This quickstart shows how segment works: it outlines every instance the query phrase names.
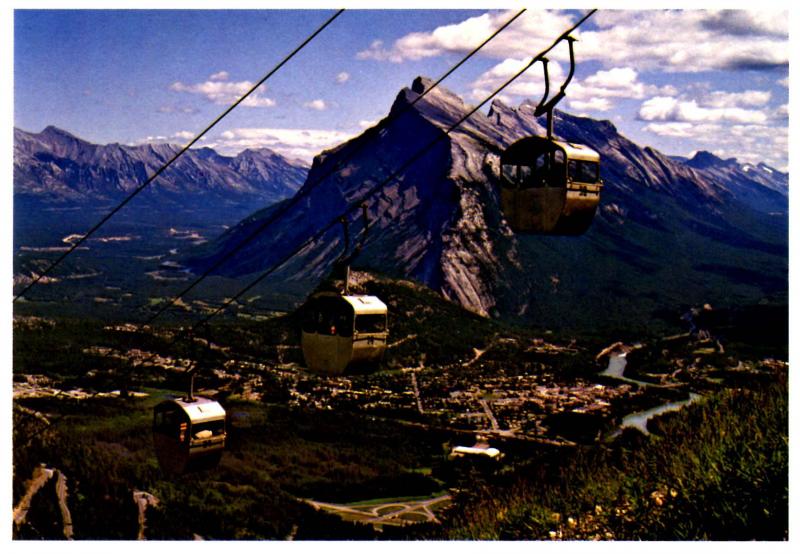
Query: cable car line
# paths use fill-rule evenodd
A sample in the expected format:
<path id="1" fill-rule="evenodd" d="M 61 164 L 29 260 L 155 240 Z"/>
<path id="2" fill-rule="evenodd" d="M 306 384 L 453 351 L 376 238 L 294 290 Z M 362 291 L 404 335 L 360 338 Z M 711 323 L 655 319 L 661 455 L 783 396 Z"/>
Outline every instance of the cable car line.
<path id="1" fill-rule="evenodd" d="M 344 9 L 340 9 L 319 27 L 291 52 L 286 56 L 254 85 L 230 106 L 219 115 L 215 119 L 154 173 L 135 189 L 121 202 L 88 231 L 79 238 L 75 243 L 40 274 L 19 293 L 14 297 L 12 303 L 16 301 L 48 274 L 118 212 L 168 168 L 183 154 L 266 81 L 344 12 Z"/>
<path id="2" fill-rule="evenodd" d="M 592 9 L 586 14 L 574 25 L 562 34 L 546 49 L 541 52 L 522 68 L 481 102 L 464 115 L 455 123 L 421 149 L 388 177 L 355 200 L 351 204 L 342 214 L 334 218 L 316 233 L 308 238 L 297 247 L 260 275 L 236 294 L 227 300 L 213 312 L 195 325 L 192 329 L 207 324 L 209 320 L 225 310 L 232 303 L 236 301 L 244 294 L 286 263 L 293 257 L 305 248 L 323 236 L 340 222 L 340 217 L 345 217 L 351 212 L 365 203 L 366 199 L 381 190 L 401 173 L 420 158 L 433 146 L 449 134 L 523 74 L 538 61 L 539 61 L 560 42 L 565 39 L 598 10 Z"/>
<path id="3" fill-rule="evenodd" d="M 524 7 L 508 20 L 458 62 L 411 102 L 397 113 L 389 116 L 380 124 L 370 130 L 373 134 L 377 134 L 380 130 L 398 119 L 479 51 L 525 12 Z M 186 338 L 193 340 L 197 330 L 226 309 L 231 304 L 235 302 L 274 271 L 293 257 L 312 240 L 308 240 L 299 248 L 283 258 L 269 270 L 261 275 L 258 279 L 243 289 L 201 320 L 186 329 L 182 329 L 172 340 L 172 345 Z M 142 324 L 143 328 L 150 325 L 180 298 L 210 274 L 210 269 L 183 291 L 164 307 Z M 301 195 L 309 192 L 336 171 L 342 164 L 350 159 L 357 150 L 335 165 L 333 169 L 311 185 L 304 188 L 287 203 L 296 203 Z M 237 250 L 254 239 L 256 235 L 264 230 L 276 218 L 272 218 L 267 224 L 260 227 L 237 246 Z M 341 222 L 351 210 L 347 210 L 341 217 L 337 217 L 327 226 L 323 229 L 322 235 Z M 158 357 L 158 353 L 154 352 L 149 356 L 141 361 L 136 366 L 142 366 Z M 365 223 L 363 232 L 365 236 L 369 225 L 366 218 L 366 207 L 363 203 L 358 205 L 363 210 Z M 363 236 L 356 250 L 360 251 L 364 241 Z M 316 235 L 311 239 L 316 240 Z"/>
<path id="4" fill-rule="evenodd" d="M 369 143 L 369 139 L 396 121 L 443 81 L 524 13 L 527 9 L 523 8 L 496 30 L 412 101 L 396 113 L 391 114 L 380 123 L 364 133 L 363 138 L 348 155 L 341 158 L 327 171 L 319 178 L 310 184 L 305 185 L 301 190 L 257 226 L 249 235 L 210 266 L 191 283 L 174 296 L 170 302 L 164 305 L 144 323 L 149 325 L 171 307 L 181 298 L 196 287 L 199 283 L 209 276 L 282 216 L 294 207 L 312 191 L 347 163 Z"/>
<path id="5" fill-rule="evenodd" d="M 189 371 L 190 383 L 188 397 L 164 401 L 154 408 L 154 442 L 159 463 L 164 471 L 175 473 L 213 467 L 219 462 L 226 441 L 225 410 L 215 401 L 204 398 L 195 398 L 193 394 L 193 379 L 196 367 Z M 330 372 L 342 372 L 351 362 L 362 361 L 372 362 L 376 352 L 369 347 L 356 350 L 355 345 L 364 336 L 357 324 L 359 313 L 354 305 L 368 298 L 373 303 L 369 311 L 361 310 L 362 317 L 382 317 L 383 327 L 365 330 L 370 345 L 381 338 L 384 342 L 376 348 L 382 357 L 388 334 L 386 326 L 386 305 L 374 297 L 350 297 L 334 293 L 324 297 L 317 295 L 311 300 L 318 303 L 314 313 L 332 316 L 321 321 L 322 326 L 331 325 L 329 332 L 322 329 L 307 329 L 305 320 L 303 326 L 304 355 L 308 366 Z M 556 39 L 550 47 L 538 55 L 476 106 L 470 110 L 411 157 L 388 177 L 352 202 L 346 210 L 305 241 L 221 306 L 192 327 L 188 333 L 192 337 L 195 330 L 210 320 L 309 245 L 320 238 L 338 223 L 344 225 L 345 241 L 349 245 L 348 215 L 359 206 L 365 215 L 364 239 L 369 227 L 366 217 L 366 200 L 379 191 L 433 147 L 523 74 L 534 64 L 591 16 L 597 10 L 591 10 L 571 28 Z M 337 359 L 327 358 L 324 352 L 313 352 L 320 355 L 309 359 L 306 353 L 306 340 L 317 350 L 327 350 L 327 339 L 336 339 Z M 349 310 L 349 321 L 345 316 L 345 323 L 350 326 L 346 333 L 339 333 L 339 316 L 346 313 L 338 311 L 345 305 Z M 346 343 L 350 346 L 350 353 L 339 355 L 339 346 Z M 312 328 L 318 323 L 311 319 Z M 176 339 L 187 333 L 186 329 Z M 326 302 L 330 303 L 329 307 L 322 306 Z"/>

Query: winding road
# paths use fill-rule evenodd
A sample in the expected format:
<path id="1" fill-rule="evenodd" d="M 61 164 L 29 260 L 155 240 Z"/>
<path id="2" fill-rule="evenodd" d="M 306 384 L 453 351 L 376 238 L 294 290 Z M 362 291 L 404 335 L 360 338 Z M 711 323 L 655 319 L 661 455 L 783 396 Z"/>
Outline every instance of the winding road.
<path id="1" fill-rule="evenodd" d="M 449 504 L 451 500 L 450 494 L 433 498 L 413 501 L 407 500 L 401 500 L 377 504 L 366 503 L 360 504 L 334 504 L 305 499 L 307 503 L 317 509 L 338 515 L 345 520 L 371 524 L 376 527 L 384 525 L 393 525 L 398 526 L 416 523 L 427 522 L 439 523 L 433 510 L 443 508 Z"/>

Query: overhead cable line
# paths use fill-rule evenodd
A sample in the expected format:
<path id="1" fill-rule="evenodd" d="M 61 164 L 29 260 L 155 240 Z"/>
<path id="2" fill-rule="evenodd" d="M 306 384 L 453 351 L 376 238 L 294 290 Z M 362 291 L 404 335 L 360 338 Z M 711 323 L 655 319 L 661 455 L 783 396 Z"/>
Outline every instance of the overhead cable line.
<path id="1" fill-rule="evenodd" d="M 396 121 L 443 81 L 524 13 L 527 9 L 523 8 L 500 27 L 419 95 L 402 109 L 395 113 L 390 115 L 379 124 L 366 131 L 360 143 L 353 148 L 348 155 L 342 157 L 331 168 L 310 184 L 306 184 L 297 194 L 276 209 L 240 242 L 211 265 L 191 283 L 183 289 L 149 318 L 145 324 L 151 323 L 220 267 L 264 231 L 273 223 L 294 207 L 313 190 L 340 169 L 369 143 L 370 136 L 376 136 L 380 131 Z"/>
<path id="2" fill-rule="evenodd" d="M 343 13 L 345 9 L 340 9 L 317 29 L 262 78 L 215 119 L 154 173 L 135 189 L 121 202 L 88 231 L 79 238 L 73 245 L 51 264 L 19 293 L 13 298 L 14 303 L 45 277 L 57 266 L 118 212 L 150 184 L 207 133 L 273 75 L 338 17 Z"/>
<path id="3" fill-rule="evenodd" d="M 351 202 L 349 207 L 340 215 L 334 218 L 316 233 L 308 238 L 288 254 L 282 258 L 236 294 L 227 300 L 219 307 L 192 327 L 192 331 L 205 324 L 214 317 L 222 313 L 225 309 L 308 246 L 318 240 L 340 222 L 341 218 L 345 217 L 363 204 L 365 200 L 381 190 L 401 173 L 414 163 L 438 142 L 446 137 L 481 108 L 511 84 L 537 62 L 543 60 L 544 56 L 579 27 L 598 10 L 593 9 L 588 12 L 575 24 L 562 34 L 547 48 L 541 52 L 481 102 L 417 152 L 388 177 Z"/>
<path id="4" fill-rule="evenodd" d="M 522 9 L 507 21 L 445 73 L 430 86 L 402 109 L 386 118 L 380 124 L 365 132 L 376 135 L 383 128 L 395 121 L 405 113 L 449 76 L 524 13 L 527 9 Z M 264 225 L 260 226 L 257 231 L 249 236 L 238 246 L 237 250 L 252 240 L 270 224 L 300 200 L 301 196 L 306 195 L 336 171 L 369 141 L 364 141 L 348 155 L 343 158 L 318 180 L 309 185 L 304 186 L 302 190 L 284 204 L 284 208 Z M 227 257 L 202 275 L 146 321 L 141 325 L 146 326 L 151 324 L 176 302 L 209 275 L 212 271 L 227 259 Z M 173 344 L 184 338 L 193 339 L 196 330 L 227 307 L 231 302 L 240 297 L 248 290 L 258 283 L 254 283 L 245 290 L 239 292 L 235 298 L 215 311 L 208 317 L 187 329 L 183 329 L 173 340 Z M 136 365 L 142 365 L 156 358 L 158 354 L 154 353 Z M 282 261 L 281 265 L 295 254 L 293 253 Z M 263 275 L 258 282 L 267 276 Z"/>
<path id="5" fill-rule="evenodd" d="M 575 24 L 562 34 L 547 48 L 541 52 L 521 69 L 465 115 L 421 149 L 381 183 L 373 187 L 352 203 L 341 215 L 334 218 L 329 223 L 316 233 L 308 238 L 290 253 L 282 257 L 279 261 L 205 317 L 187 329 L 183 329 L 173 340 L 173 344 L 186 337 L 193 338 L 200 327 L 207 324 L 210 320 L 225 311 L 229 305 L 236 301 L 305 248 L 323 236 L 335 226 L 340 224 L 341 219 L 360 206 L 366 199 L 380 190 L 409 166 L 416 162 L 420 157 L 436 143 L 444 138 L 518 78 L 568 36 L 598 10 L 592 9 Z M 140 366 L 156 358 L 158 354 L 154 353 L 136 365 Z"/>

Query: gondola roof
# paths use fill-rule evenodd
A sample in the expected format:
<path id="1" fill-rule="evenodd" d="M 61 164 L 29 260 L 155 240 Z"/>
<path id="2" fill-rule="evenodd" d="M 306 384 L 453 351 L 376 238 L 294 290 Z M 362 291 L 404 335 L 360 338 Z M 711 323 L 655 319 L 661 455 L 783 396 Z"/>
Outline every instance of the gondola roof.
<path id="1" fill-rule="evenodd" d="M 545 151 L 562 150 L 564 151 L 568 159 L 595 162 L 600 162 L 600 155 L 593 149 L 585 145 L 566 141 L 554 140 L 548 140 L 547 138 L 536 136 L 530 136 L 519 140 L 510 145 L 503 154 L 502 158 L 505 163 L 519 163 L 528 160 L 531 154 Z"/>
<path id="2" fill-rule="evenodd" d="M 364 295 L 357 295 L 355 296 L 342 296 L 343 299 L 353 307 L 356 314 L 382 314 L 387 313 L 387 306 L 381 300 L 374 296 Z"/>
<path id="3" fill-rule="evenodd" d="M 174 399 L 166 402 L 179 406 L 189 417 L 192 423 L 198 423 L 225 418 L 226 413 L 223 407 L 217 402 L 207 398 L 199 397 L 195 397 L 194 401 L 190 402 L 184 399 Z"/>

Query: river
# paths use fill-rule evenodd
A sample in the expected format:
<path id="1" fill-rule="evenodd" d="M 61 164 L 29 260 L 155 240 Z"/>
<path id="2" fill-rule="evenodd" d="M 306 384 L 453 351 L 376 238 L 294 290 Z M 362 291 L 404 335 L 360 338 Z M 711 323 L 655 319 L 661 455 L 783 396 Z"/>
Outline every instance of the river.
<path id="1" fill-rule="evenodd" d="M 609 363 L 607 369 L 600 373 L 601 376 L 609 377 L 643 386 L 651 386 L 654 384 L 629 378 L 624 376 L 624 372 L 627 362 L 626 357 L 626 353 L 621 353 L 619 354 L 613 354 L 609 356 Z"/>
<path id="2" fill-rule="evenodd" d="M 633 413 L 626 415 L 617 429 L 611 434 L 611 438 L 618 436 L 624 428 L 636 428 L 645 434 L 649 433 L 647 429 L 647 423 L 651 418 L 669 411 L 675 411 L 703 397 L 696 393 L 690 393 L 689 398 L 685 400 L 668 402 L 647 410 Z M 624 376 L 624 372 L 627 362 L 625 353 L 609 355 L 609 363 L 607 369 L 603 371 L 600 375 L 632 383 L 645 387 L 657 385 L 629 378 Z"/>
<path id="3" fill-rule="evenodd" d="M 669 402 L 644 411 L 636 412 L 628 415 L 623 418 L 622 422 L 615 432 L 610 436 L 613 438 L 620 434 L 624 428 L 635 428 L 648 435 L 647 423 L 651 418 L 664 413 L 672 411 L 676 411 L 687 405 L 696 401 L 703 397 L 696 393 L 690 393 L 689 399 Z"/>

